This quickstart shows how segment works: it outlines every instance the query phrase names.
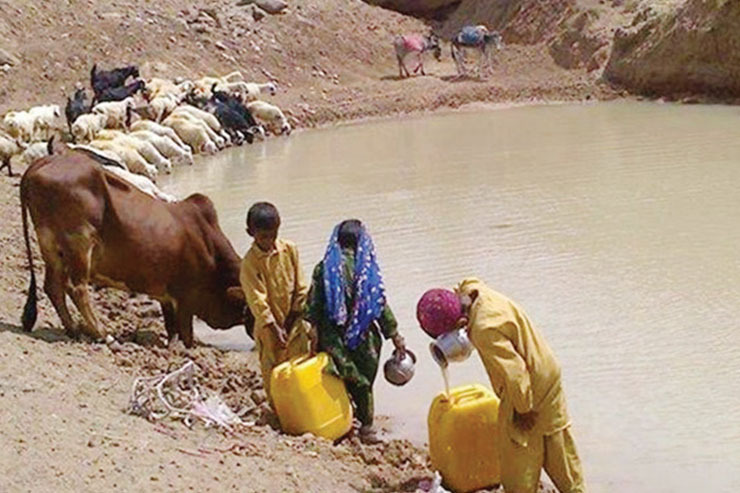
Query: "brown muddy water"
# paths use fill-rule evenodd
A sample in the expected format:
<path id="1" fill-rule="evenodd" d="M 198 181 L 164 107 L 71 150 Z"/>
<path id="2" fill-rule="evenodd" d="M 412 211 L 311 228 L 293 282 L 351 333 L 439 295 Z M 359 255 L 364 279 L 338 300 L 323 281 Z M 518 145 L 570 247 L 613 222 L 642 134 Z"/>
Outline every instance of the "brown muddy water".
<path id="1" fill-rule="evenodd" d="M 306 276 L 321 257 L 333 225 L 347 217 L 362 218 L 374 236 L 391 303 L 410 346 L 421 356 L 414 380 L 404 388 L 391 387 L 380 375 L 376 383 L 377 413 L 392 416 L 392 434 L 426 442 L 426 414 L 434 395 L 443 389 L 443 378 L 428 354 L 428 338 L 416 327 L 415 303 L 428 287 L 451 286 L 463 277 L 475 274 L 522 304 L 550 342 L 562 365 L 567 398 L 591 491 L 639 492 L 740 491 L 740 108 L 616 103 L 608 104 L 523 107 L 491 111 L 465 112 L 304 132 L 225 152 L 161 180 L 164 190 L 182 196 L 198 190 L 214 199 L 222 226 L 241 254 L 249 247 L 243 224 L 247 207 L 256 200 L 270 200 L 278 206 L 283 218 L 282 236 L 298 242 Z M 476 354 L 450 368 L 451 385 L 488 381 Z M 242 330 L 217 333 L 201 326 L 198 333 L 205 342 L 246 349 L 250 346 Z"/>

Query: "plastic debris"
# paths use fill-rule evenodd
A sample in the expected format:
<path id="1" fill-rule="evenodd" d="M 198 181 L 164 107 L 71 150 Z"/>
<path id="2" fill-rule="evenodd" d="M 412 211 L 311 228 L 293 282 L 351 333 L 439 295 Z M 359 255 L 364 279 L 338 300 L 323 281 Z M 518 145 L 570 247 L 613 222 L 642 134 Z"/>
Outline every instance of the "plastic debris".
<path id="1" fill-rule="evenodd" d="M 442 486 L 442 478 L 439 472 L 435 470 L 433 479 L 426 479 L 420 482 L 419 487 L 417 491 L 429 493 L 450 493 L 450 491 L 446 489 Z"/>
<path id="2" fill-rule="evenodd" d="M 154 377 L 139 377 L 134 381 L 127 411 L 131 414 L 143 417 L 152 422 L 167 418 L 183 421 L 187 426 L 191 427 L 195 421 L 202 421 L 207 427 L 214 426 L 229 429 L 234 425 L 252 425 L 252 423 L 245 422 L 225 404 L 218 395 L 208 395 L 197 382 L 196 375 L 197 365 L 191 359 L 180 368 L 172 372 Z"/>

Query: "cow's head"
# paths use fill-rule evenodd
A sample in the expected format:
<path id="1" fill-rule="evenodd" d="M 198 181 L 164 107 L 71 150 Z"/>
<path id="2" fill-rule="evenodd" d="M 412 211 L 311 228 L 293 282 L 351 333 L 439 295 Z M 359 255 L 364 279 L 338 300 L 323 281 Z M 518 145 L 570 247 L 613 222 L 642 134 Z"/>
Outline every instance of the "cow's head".
<path id="1" fill-rule="evenodd" d="M 243 290 L 240 286 L 233 286 L 228 288 L 227 289 L 227 298 L 229 303 L 233 303 L 233 309 L 239 312 L 240 321 L 237 325 L 244 325 L 247 334 L 253 339 L 253 332 L 255 320 L 247 304 Z"/>
<path id="2" fill-rule="evenodd" d="M 201 306 L 200 313 L 195 313 L 213 329 L 226 329 L 243 324 L 250 335 L 254 324 L 254 318 L 248 308 L 243 290 L 240 283 L 240 274 L 241 260 L 228 239 L 220 228 L 215 207 L 208 197 L 195 193 L 184 200 L 198 208 L 202 219 L 211 226 L 208 233 L 210 242 L 212 246 L 213 264 L 213 269 L 201 289 L 197 294 L 199 300 L 197 304 Z"/>

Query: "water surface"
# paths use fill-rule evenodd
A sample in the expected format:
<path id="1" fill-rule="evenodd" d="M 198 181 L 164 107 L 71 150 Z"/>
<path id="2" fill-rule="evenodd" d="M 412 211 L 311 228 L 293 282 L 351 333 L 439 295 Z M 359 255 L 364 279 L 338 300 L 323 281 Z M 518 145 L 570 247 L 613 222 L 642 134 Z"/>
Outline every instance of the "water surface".
<path id="1" fill-rule="evenodd" d="M 451 286 L 464 276 L 475 275 L 519 302 L 548 339 L 562 365 L 567 398 L 590 490 L 623 492 L 738 491 L 740 481 L 740 109 L 724 107 L 619 103 L 588 105 L 528 107 L 400 120 L 306 132 L 228 151 L 160 181 L 167 191 L 181 195 L 200 190 L 214 199 L 223 228 L 241 255 L 250 245 L 244 230 L 245 209 L 256 200 L 274 201 L 283 216 L 281 235 L 298 243 L 306 276 L 321 257 L 333 225 L 347 217 L 361 217 L 373 233 L 392 305 L 410 346 L 421 356 L 415 379 L 404 388 L 391 387 L 380 376 L 376 384 L 378 413 L 393 416 L 393 433 L 425 443 L 427 408 L 444 383 L 427 352 L 428 338 L 417 327 L 414 314 L 416 300 L 428 287 Z M 451 368 L 451 383 L 488 382 L 477 355 Z M 208 342 L 248 348 L 243 331 L 217 332 L 201 329 L 198 334 Z"/>

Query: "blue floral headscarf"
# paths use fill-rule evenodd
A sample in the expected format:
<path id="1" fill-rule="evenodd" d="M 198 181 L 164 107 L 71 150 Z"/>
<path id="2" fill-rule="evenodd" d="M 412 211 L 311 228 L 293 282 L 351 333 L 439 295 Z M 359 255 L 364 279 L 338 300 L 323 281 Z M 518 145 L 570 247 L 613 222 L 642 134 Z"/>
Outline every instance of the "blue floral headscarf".
<path id="1" fill-rule="evenodd" d="M 333 231 L 324 258 L 323 282 L 327 309 L 329 318 L 338 325 L 347 327 L 344 336 L 345 343 L 349 349 L 353 350 L 363 341 L 372 322 L 380 316 L 386 303 L 385 290 L 377 260 L 374 245 L 370 236 L 363 225 L 358 239 L 355 260 L 355 269 L 352 290 L 355 294 L 351 314 L 347 311 L 345 279 L 343 273 L 343 258 L 338 238 L 341 222 Z"/>

